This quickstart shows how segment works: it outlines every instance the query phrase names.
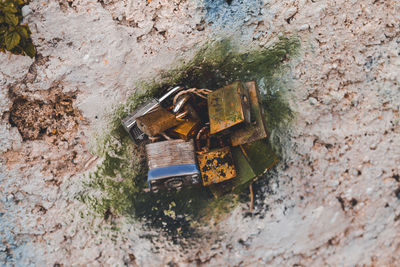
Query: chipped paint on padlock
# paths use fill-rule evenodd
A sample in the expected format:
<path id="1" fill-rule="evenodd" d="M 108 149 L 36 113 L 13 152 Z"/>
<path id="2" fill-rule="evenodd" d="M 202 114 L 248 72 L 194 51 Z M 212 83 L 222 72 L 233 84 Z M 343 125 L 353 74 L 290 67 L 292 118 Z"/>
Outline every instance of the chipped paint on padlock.
<path id="1" fill-rule="evenodd" d="M 238 81 L 212 92 L 208 94 L 208 107 L 210 126 L 210 134 L 214 134 L 217 133 L 244 122 L 250 123 L 250 113 L 249 96 L 247 88 L 239 81 Z"/>
<path id="2" fill-rule="evenodd" d="M 229 147 L 221 148 L 206 152 L 198 152 L 197 155 L 198 162 L 202 178 L 203 185 L 206 186 L 213 184 L 222 182 L 236 177 L 236 169 L 233 160 L 231 152 Z"/>
<path id="3" fill-rule="evenodd" d="M 246 124 L 232 132 L 231 137 L 232 145 L 235 146 L 247 143 L 266 138 L 267 134 L 265 116 L 261 101 L 259 92 L 255 81 L 245 82 L 244 86 L 247 87 L 249 93 L 251 116 L 251 120 L 252 120 L 250 124 Z"/>

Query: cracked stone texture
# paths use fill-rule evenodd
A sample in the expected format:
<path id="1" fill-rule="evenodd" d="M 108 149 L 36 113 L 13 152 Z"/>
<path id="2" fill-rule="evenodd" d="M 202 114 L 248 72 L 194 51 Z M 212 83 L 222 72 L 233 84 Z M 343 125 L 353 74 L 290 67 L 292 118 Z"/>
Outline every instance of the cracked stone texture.
<path id="1" fill-rule="evenodd" d="M 395 0 L 331 0 L 325 1 L 235 0 L 229 5 L 221 0 L 188 1 L 166 0 L 95 1 L 91 0 L 61 1 L 33 1 L 23 10 L 38 52 L 37 59 L 0 53 L 0 241 L 0 261 L 2 265 L 33 266 L 99 266 L 161 266 L 165 265 L 256 266 L 265 265 L 330 266 L 400 266 L 400 112 L 400 2 Z M 282 34 L 299 36 L 301 42 L 300 55 L 290 62 L 291 106 L 296 112 L 296 118 L 284 139 L 288 140 L 284 148 L 285 160 L 279 164 L 269 184 L 265 185 L 266 197 L 256 196 L 256 207 L 262 209 L 262 216 L 245 217 L 246 205 L 238 206 L 227 218 L 215 224 L 216 235 L 211 239 L 202 241 L 185 251 L 166 240 L 157 251 L 149 240 L 139 237 L 143 234 L 138 222 L 127 222 L 119 218 L 121 225 L 117 233 L 101 218 L 83 219 L 81 215 L 87 213 L 87 208 L 74 198 L 80 177 L 99 161 L 90 154 L 89 147 L 93 134 L 104 126 L 104 122 L 114 106 L 125 101 L 128 95 L 138 88 L 137 81 L 150 77 L 186 58 L 190 58 L 197 47 L 208 41 L 231 36 L 244 48 L 269 45 Z M 47 102 L 46 94 L 55 90 L 78 95 L 72 106 L 80 110 L 85 120 L 73 131 L 62 139 L 47 138 L 23 141 L 17 129 L 9 124 L 10 109 L 16 96 Z"/>

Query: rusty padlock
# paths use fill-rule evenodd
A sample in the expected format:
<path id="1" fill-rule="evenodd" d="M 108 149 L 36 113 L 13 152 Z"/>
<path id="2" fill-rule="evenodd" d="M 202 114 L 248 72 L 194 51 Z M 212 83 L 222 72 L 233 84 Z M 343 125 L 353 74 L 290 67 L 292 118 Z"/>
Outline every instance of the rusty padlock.
<path id="1" fill-rule="evenodd" d="M 251 114 L 251 124 L 245 124 L 241 127 L 232 131 L 231 136 L 232 145 L 235 146 L 248 143 L 253 142 L 257 140 L 263 139 L 267 137 L 267 132 L 266 127 L 265 116 L 264 112 L 260 98 L 259 92 L 255 81 L 245 82 L 244 86 L 248 89 L 249 95 Z"/>
<path id="2" fill-rule="evenodd" d="M 196 120 L 188 119 L 182 123 L 168 130 L 167 133 L 172 136 L 178 138 L 188 141 L 190 139 L 196 136 L 197 132 L 199 131 L 201 126 L 201 122 Z"/>
<path id="3" fill-rule="evenodd" d="M 138 144 L 145 139 L 146 135 L 143 131 L 140 130 L 137 124 L 137 118 L 149 112 L 155 108 L 159 106 L 159 102 L 155 99 L 153 99 L 148 102 L 140 107 L 134 112 L 130 114 L 125 118 L 122 120 L 122 124 L 124 128 L 128 133 L 131 138 L 134 142 L 134 143 Z"/>
<path id="4" fill-rule="evenodd" d="M 225 130 L 233 126 L 243 123 L 250 123 L 251 117 L 249 101 L 249 94 L 247 88 L 239 80 L 229 85 L 214 91 L 208 94 L 208 109 L 210 125 L 210 134 L 214 134 Z"/>
<path id="5" fill-rule="evenodd" d="M 178 125 L 182 123 L 182 121 L 177 119 L 176 116 L 164 108 L 159 106 L 153 110 L 141 116 L 136 119 L 139 129 L 149 136 L 154 136 L 163 132 L 166 130 Z"/>
<path id="6" fill-rule="evenodd" d="M 197 154 L 197 158 L 202 179 L 203 185 L 207 186 L 225 181 L 236 177 L 236 171 L 231 152 L 229 147 L 227 146 L 210 150 L 209 148 L 210 144 L 210 137 L 206 138 L 207 142 L 205 147 L 201 148 L 201 136 L 209 134 L 207 126 L 200 130 L 196 138 Z"/>

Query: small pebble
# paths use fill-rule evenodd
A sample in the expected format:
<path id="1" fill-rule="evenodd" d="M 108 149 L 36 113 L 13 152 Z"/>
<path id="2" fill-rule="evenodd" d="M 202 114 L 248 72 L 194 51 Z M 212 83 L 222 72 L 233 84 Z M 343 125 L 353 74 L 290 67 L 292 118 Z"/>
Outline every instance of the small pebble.
<path id="1" fill-rule="evenodd" d="M 316 99 L 312 97 L 309 98 L 309 103 L 312 105 L 316 105 L 318 103 L 317 99 Z"/>
<path id="2" fill-rule="evenodd" d="M 13 194 L 9 194 L 7 197 L 7 201 L 9 202 L 13 200 L 14 199 L 14 195 Z"/>
<path id="3" fill-rule="evenodd" d="M 308 24 L 304 24 L 298 27 L 298 31 L 303 31 L 309 29 L 310 27 Z"/>

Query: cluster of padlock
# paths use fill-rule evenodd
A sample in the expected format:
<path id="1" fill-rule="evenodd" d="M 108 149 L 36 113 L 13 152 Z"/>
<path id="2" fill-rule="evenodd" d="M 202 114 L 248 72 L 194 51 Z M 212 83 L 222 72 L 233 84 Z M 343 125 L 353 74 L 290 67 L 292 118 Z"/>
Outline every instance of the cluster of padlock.
<path id="1" fill-rule="evenodd" d="M 122 121 L 123 126 L 137 145 L 147 138 L 150 142 L 146 143 L 146 151 L 149 170 L 148 175 L 148 186 L 154 193 L 161 189 L 179 188 L 197 184 L 208 186 L 220 183 L 226 183 L 236 177 L 239 181 L 251 179 L 261 173 L 258 169 L 265 170 L 277 161 L 275 155 L 269 162 L 259 163 L 269 165 L 261 167 L 254 165 L 252 161 L 259 161 L 261 157 L 270 158 L 271 151 L 262 148 L 266 143 L 256 143 L 267 138 L 267 133 L 265 125 L 265 117 L 256 83 L 252 81 L 244 83 L 238 81 L 219 89 L 214 90 L 176 87 L 170 90 L 162 98 L 151 100 Z"/>

